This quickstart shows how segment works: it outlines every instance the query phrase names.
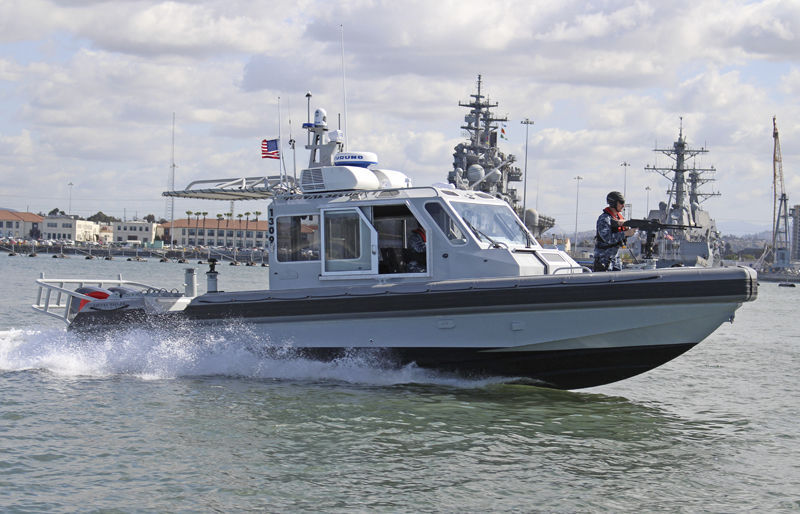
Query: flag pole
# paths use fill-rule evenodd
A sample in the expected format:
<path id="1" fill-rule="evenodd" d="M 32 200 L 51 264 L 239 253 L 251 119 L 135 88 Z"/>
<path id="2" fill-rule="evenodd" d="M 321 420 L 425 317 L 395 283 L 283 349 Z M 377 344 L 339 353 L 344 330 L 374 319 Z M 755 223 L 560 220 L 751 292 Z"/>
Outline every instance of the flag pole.
<path id="1" fill-rule="evenodd" d="M 281 179 L 281 183 L 285 185 L 285 169 L 283 157 L 282 147 L 282 134 L 281 130 L 282 126 L 281 116 L 280 101 L 280 97 L 278 97 L 278 132 L 279 136 L 278 139 L 279 163 L 279 175 Z"/>
<path id="2" fill-rule="evenodd" d="M 294 185 L 298 184 L 297 183 L 296 162 L 295 144 L 296 144 L 292 134 L 291 109 L 290 104 L 290 99 L 287 98 L 288 123 L 289 125 L 289 145 L 293 152 L 293 175 Z"/>

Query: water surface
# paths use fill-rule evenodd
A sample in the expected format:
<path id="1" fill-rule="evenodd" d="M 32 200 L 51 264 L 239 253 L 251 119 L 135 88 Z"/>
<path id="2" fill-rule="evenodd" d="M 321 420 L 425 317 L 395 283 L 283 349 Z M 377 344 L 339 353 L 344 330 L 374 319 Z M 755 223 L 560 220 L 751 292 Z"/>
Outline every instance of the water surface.
<path id="1" fill-rule="evenodd" d="M 352 357 L 329 363 L 306 361 L 287 352 L 255 353 L 244 328 L 233 326 L 202 336 L 131 331 L 100 336 L 88 343 L 66 333 L 61 322 L 33 313 L 34 280 L 42 270 L 49 276 L 117 276 L 181 289 L 185 264 L 12 257 L 0 256 L 0 460 L 0 507 L 6 511 L 212 511 L 453 512 L 699 511 L 722 512 L 800 510 L 800 386 L 800 339 L 794 322 L 800 291 L 762 282 L 758 300 L 739 309 L 734 324 L 726 324 L 696 348 L 661 368 L 619 383 L 580 391 L 554 391 L 497 379 L 467 380 L 414 368 L 388 370 L 367 359 Z M 265 268 L 221 266 L 220 289 L 265 287 Z M 194 264 L 201 278 L 205 266 Z"/>

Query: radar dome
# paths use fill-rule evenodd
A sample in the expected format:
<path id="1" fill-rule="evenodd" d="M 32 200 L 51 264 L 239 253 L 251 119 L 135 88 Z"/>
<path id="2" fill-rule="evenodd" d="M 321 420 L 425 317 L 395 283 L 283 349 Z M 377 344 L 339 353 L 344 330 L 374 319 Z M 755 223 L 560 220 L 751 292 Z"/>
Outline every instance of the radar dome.
<path id="1" fill-rule="evenodd" d="M 327 114 L 325 110 L 321 108 L 315 110 L 314 121 L 315 126 L 323 127 L 327 127 Z"/>
<path id="2" fill-rule="evenodd" d="M 471 184 L 480 180 L 484 177 L 484 170 L 482 166 L 478 164 L 473 164 L 468 167 L 467 172 L 467 178 Z"/>
<path id="3" fill-rule="evenodd" d="M 525 225 L 529 228 L 533 227 L 537 227 L 539 222 L 539 215 L 536 210 L 531 208 L 526 210 L 524 214 L 524 221 Z"/>
<path id="4" fill-rule="evenodd" d="M 486 182 L 489 183 L 497 183 L 500 179 L 502 177 L 502 173 L 497 169 L 496 168 L 489 172 L 486 176 Z"/>

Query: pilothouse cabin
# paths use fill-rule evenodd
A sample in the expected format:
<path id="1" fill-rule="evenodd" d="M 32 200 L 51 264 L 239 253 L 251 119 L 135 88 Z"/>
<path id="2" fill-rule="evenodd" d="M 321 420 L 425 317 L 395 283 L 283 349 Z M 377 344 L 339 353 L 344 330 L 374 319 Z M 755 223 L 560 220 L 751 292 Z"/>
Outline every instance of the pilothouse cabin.
<path id="1" fill-rule="evenodd" d="M 582 273 L 582 268 L 565 253 L 554 249 L 544 249 L 528 231 L 507 203 L 484 192 L 443 187 L 412 187 L 409 177 L 398 171 L 378 168 L 376 154 L 368 152 L 344 152 L 342 135 L 338 130 L 328 134 L 327 117 L 323 109 L 317 109 L 313 123 L 303 124 L 309 132 L 309 166 L 301 172 L 298 184 L 287 176 L 200 181 L 190 184 L 186 190 L 167 193 L 171 196 L 226 199 L 273 199 L 268 209 L 269 236 L 270 290 L 341 286 L 525 276 L 561 273 Z M 201 189 L 196 186 L 215 183 L 213 189 Z"/>
<path id="2" fill-rule="evenodd" d="M 270 255 L 270 285 L 272 289 L 319 287 L 320 281 L 335 280 L 342 284 L 363 284 L 365 279 L 381 282 L 465 279 L 484 277 L 511 277 L 580 271 L 580 267 L 560 251 L 543 249 L 522 225 L 507 203 L 482 193 L 426 187 L 404 189 L 332 191 L 276 197 L 269 210 L 270 228 L 274 227 L 275 238 Z M 413 234 L 419 227 L 425 232 L 424 252 L 416 252 L 410 244 Z"/>

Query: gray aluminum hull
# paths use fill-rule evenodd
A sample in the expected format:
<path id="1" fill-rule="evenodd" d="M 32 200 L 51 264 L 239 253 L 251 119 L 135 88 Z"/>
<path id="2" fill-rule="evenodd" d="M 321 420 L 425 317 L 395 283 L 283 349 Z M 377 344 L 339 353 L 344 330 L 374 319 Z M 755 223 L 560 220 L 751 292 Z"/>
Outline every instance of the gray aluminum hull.
<path id="1" fill-rule="evenodd" d="M 307 290 L 212 293 L 197 297 L 182 311 L 154 314 L 132 303 L 129 309 L 102 310 L 102 302 L 91 302 L 74 320 L 70 329 L 93 331 L 128 326 L 149 326 L 161 330 L 179 326 L 201 331 L 219 325 L 241 322 L 256 348 L 290 347 L 309 358 L 329 360 L 354 351 L 379 355 L 392 365 L 404 365 L 413 362 L 422 367 L 471 375 L 496 375 L 528 378 L 550 387 L 570 389 L 599 385 L 633 376 L 663 364 L 700 342 L 724 322 L 732 320 L 736 309 L 744 302 L 757 298 L 756 274 L 750 268 L 698 268 L 454 281 Z"/>

